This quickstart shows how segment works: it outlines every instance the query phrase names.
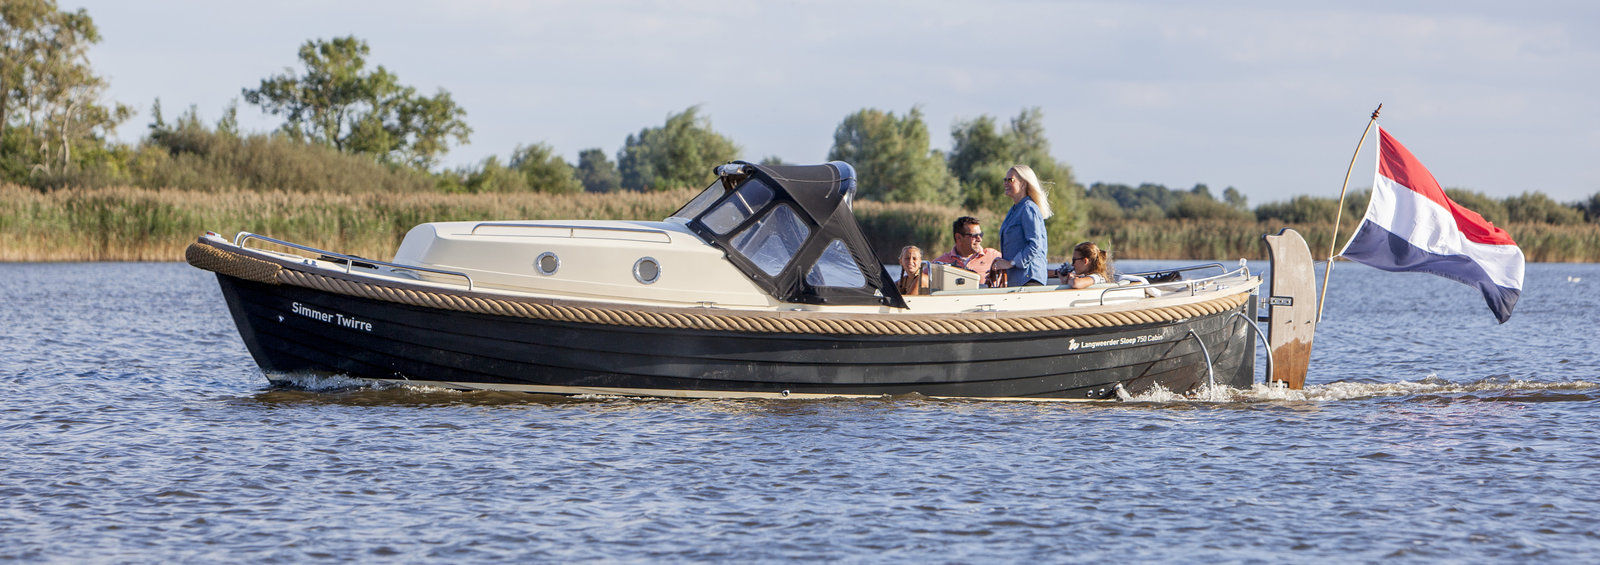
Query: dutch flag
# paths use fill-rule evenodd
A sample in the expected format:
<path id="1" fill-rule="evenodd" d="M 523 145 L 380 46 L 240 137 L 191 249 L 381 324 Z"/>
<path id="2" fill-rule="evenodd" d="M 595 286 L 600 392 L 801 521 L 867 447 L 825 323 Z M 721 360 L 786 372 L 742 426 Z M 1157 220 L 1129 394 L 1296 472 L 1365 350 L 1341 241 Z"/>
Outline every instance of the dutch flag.
<path id="1" fill-rule="evenodd" d="M 1479 214 L 1461 206 L 1449 199 L 1429 171 L 1404 147 L 1380 127 L 1378 165 L 1370 202 L 1360 226 L 1339 255 L 1351 260 L 1388 271 L 1414 271 L 1434 274 L 1478 288 L 1501 324 L 1508 320 L 1521 292 L 1525 263 L 1524 256 L 1508 233 L 1487 221 Z"/>

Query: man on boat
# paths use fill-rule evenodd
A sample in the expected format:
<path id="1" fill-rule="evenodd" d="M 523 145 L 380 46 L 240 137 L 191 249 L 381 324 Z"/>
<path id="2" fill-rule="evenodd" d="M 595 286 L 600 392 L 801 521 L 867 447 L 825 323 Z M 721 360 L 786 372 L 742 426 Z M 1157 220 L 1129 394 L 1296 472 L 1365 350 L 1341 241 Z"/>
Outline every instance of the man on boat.
<path id="1" fill-rule="evenodd" d="M 995 249 L 982 247 L 983 232 L 976 217 L 962 216 L 954 221 L 953 228 L 955 243 L 952 250 L 935 259 L 935 262 L 949 264 L 975 272 L 985 284 L 992 287 L 998 285 L 991 278 L 991 266 L 994 260 L 1001 257 L 1001 252 Z M 997 275 L 1004 271 L 996 271 Z"/>

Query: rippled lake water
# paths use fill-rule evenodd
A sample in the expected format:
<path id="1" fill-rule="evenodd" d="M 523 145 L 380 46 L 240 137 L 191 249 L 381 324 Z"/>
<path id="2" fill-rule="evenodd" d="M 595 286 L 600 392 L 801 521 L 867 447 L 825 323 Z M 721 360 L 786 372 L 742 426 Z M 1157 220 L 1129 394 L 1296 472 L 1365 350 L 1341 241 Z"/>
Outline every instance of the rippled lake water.
<path id="1" fill-rule="evenodd" d="M 1600 555 L 1600 333 L 1600 265 L 1530 264 L 1524 295 L 1511 322 L 1498 326 L 1474 289 L 1434 277 L 1338 264 L 1305 391 L 1254 390 L 1211 401 L 1153 397 L 1105 404 L 942 401 L 913 397 L 819 401 L 639 400 L 348 386 L 336 379 L 302 379 L 303 389 L 270 388 L 237 336 L 211 273 L 175 264 L 0 264 L 0 560 L 59 562 L 302 562 L 318 560 L 718 561 L 993 562 L 1136 560 L 1199 562 L 1450 561 L 1587 562 Z"/>

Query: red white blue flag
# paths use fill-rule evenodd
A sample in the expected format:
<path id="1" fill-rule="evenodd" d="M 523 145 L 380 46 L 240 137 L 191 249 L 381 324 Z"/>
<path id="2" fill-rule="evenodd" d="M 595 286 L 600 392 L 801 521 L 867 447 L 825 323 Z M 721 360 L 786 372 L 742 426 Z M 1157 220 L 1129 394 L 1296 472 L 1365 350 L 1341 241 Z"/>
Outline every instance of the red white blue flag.
<path id="1" fill-rule="evenodd" d="M 1507 322 L 1520 295 L 1525 267 L 1524 256 L 1508 233 L 1487 221 L 1480 215 L 1450 200 L 1428 170 L 1404 147 L 1380 127 L 1378 165 L 1370 202 L 1362 222 L 1340 255 L 1348 259 L 1388 271 L 1414 271 L 1435 274 L 1479 289 L 1500 323 Z"/>

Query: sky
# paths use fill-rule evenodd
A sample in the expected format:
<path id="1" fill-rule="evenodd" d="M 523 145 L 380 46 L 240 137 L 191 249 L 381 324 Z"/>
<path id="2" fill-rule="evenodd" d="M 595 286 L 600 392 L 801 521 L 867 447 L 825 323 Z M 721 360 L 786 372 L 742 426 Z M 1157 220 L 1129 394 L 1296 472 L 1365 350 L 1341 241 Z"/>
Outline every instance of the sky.
<path id="1" fill-rule="evenodd" d="M 628 137 L 694 105 L 752 161 L 773 155 L 791 163 L 824 162 L 839 122 L 859 109 L 874 108 L 902 115 L 920 107 L 935 149 L 949 150 L 951 125 L 988 114 L 1002 122 L 1038 106 L 1055 157 L 1071 166 L 1079 183 L 1156 183 L 1184 189 L 1203 182 L 1217 195 L 1231 185 L 1247 196 L 1251 206 L 1307 195 L 1336 198 L 1372 110 L 1383 103 L 1379 124 L 1410 149 L 1445 187 L 1473 190 L 1499 198 L 1537 191 L 1565 203 L 1600 193 L 1600 1 L 1260 1 L 816 0 L 725 1 L 293 0 L 250 2 L 231 0 L 57 0 L 62 10 L 86 9 L 102 33 L 89 64 L 110 83 L 105 98 L 139 111 L 114 137 L 133 144 L 144 137 L 157 98 L 169 120 L 191 106 L 211 124 L 237 99 L 242 129 L 270 132 L 283 122 L 242 101 L 241 91 L 269 77 L 301 70 L 296 51 L 306 41 L 354 35 L 370 45 L 369 67 L 380 65 L 426 96 L 443 89 L 464 109 L 472 135 L 442 158 L 446 168 L 476 165 L 493 154 L 504 160 L 519 145 L 547 143 L 574 164 L 580 151 L 598 147 L 614 157 Z M 1372 133 L 1350 180 L 1351 189 L 1370 188 L 1374 165 Z"/>

